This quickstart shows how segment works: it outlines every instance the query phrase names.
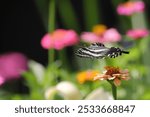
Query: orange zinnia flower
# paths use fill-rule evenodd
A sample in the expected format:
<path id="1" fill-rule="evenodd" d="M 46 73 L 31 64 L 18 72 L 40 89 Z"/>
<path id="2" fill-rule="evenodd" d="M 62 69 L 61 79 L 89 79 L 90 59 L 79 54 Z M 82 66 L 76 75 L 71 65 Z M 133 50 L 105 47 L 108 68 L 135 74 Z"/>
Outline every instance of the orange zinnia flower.
<path id="1" fill-rule="evenodd" d="M 108 28 L 104 25 L 100 24 L 93 26 L 92 32 L 97 35 L 102 36 L 107 29 Z"/>
<path id="2" fill-rule="evenodd" d="M 119 67 L 113 67 L 107 66 L 105 67 L 106 71 L 102 74 L 100 74 L 95 77 L 94 80 L 99 80 L 97 79 L 102 80 L 113 80 L 113 81 L 115 85 L 115 86 L 119 86 L 121 84 L 121 80 L 128 80 L 129 78 L 129 74 L 128 70 L 120 70 Z"/>
<path id="3" fill-rule="evenodd" d="M 79 72 L 77 75 L 77 79 L 80 84 L 82 84 L 86 82 L 87 81 L 94 81 L 94 77 L 98 75 L 97 74 L 101 73 L 100 72 L 96 70 L 89 70 L 87 71 Z"/>

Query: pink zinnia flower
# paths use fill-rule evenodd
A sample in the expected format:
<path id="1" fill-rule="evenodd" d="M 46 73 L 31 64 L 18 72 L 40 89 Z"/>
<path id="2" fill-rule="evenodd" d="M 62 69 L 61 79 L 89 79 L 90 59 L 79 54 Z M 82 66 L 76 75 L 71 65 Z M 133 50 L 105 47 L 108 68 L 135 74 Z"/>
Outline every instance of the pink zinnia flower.
<path id="1" fill-rule="evenodd" d="M 103 42 L 107 42 L 105 43 L 110 42 L 117 42 L 121 40 L 121 36 L 118 31 L 114 28 L 111 28 L 107 30 L 106 31 L 103 35 Z"/>
<path id="2" fill-rule="evenodd" d="M 81 35 L 81 39 L 85 42 L 91 43 L 100 42 L 101 44 L 101 37 L 91 32 L 83 32 Z"/>
<path id="3" fill-rule="evenodd" d="M 22 72 L 26 70 L 27 70 L 27 59 L 23 54 L 19 53 L 10 53 L 6 54 L 0 55 L 0 85 L 4 83 L 5 81 L 13 79 L 19 78 Z"/>
<path id="4" fill-rule="evenodd" d="M 0 78 L 0 86 L 5 82 L 3 77 L 1 75 Z"/>
<path id="5" fill-rule="evenodd" d="M 117 42 L 121 40 L 121 36 L 118 31 L 114 28 L 109 28 L 111 29 L 107 29 L 103 34 L 99 35 L 96 34 L 92 32 L 85 32 L 81 34 L 81 38 L 84 42 L 95 43 L 95 42 L 106 43 Z"/>
<path id="6" fill-rule="evenodd" d="M 57 50 L 60 50 L 67 46 L 71 46 L 77 43 L 78 43 L 79 40 L 78 39 L 77 33 L 73 30 L 66 30 L 62 29 L 58 29 L 56 30 L 52 33 L 51 34 L 49 33 L 45 34 L 41 41 L 41 44 L 43 48 L 47 49 L 51 49 L 53 48 Z"/>
<path id="7" fill-rule="evenodd" d="M 149 31 L 146 29 L 132 29 L 134 30 L 130 30 L 127 32 L 127 36 L 131 37 L 129 38 L 138 39 L 143 38 L 149 35 Z"/>
<path id="8" fill-rule="evenodd" d="M 132 2 L 134 1 L 129 1 L 124 3 L 123 3 L 119 5 L 118 4 L 117 11 L 119 15 L 127 15 L 128 16 L 138 12 L 143 12 L 145 8 L 145 6 L 144 2 L 140 1 Z"/>

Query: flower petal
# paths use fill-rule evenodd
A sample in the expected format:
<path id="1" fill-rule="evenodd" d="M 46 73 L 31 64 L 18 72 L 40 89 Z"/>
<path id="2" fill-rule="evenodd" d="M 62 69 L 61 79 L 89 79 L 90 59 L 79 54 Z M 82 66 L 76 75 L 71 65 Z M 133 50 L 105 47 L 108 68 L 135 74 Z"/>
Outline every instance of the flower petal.
<path id="1" fill-rule="evenodd" d="M 112 77 L 108 78 L 108 80 L 112 80 L 116 78 L 117 77 Z"/>
<path id="2" fill-rule="evenodd" d="M 117 42 L 121 40 L 121 36 L 118 31 L 114 28 L 109 28 L 111 29 L 106 30 L 104 34 L 103 35 L 103 41 L 105 42 L 109 42 L 107 43 L 112 42 Z"/>
<path id="3" fill-rule="evenodd" d="M 115 85 L 116 86 L 120 86 L 121 84 L 121 79 L 120 81 L 117 77 L 116 79 L 113 80 L 115 81 L 113 81 Z"/>
<path id="4" fill-rule="evenodd" d="M 1 55 L 0 56 L 0 74 L 5 80 L 3 81 L 6 81 L 10 79 L 15 79 L 20 77 L 22 72 L 26 71 L 27 69 L 27 59 L 23 54 L 16 52 L 11 52 L 13 53 L 9 53 Z"/>
<path id="5" fill-rule="evenodd" d="M 86 100 L 113 100 L 113 98 L 110 93 L 106 91 L 102 88 L 98 88 L 94 90 L 89 94 L 87 96 L 85 99 Z"/>
<path id="6" fill-rule="evenodd" d="M 51 40 L 51 35 L 47 33 L 48 34 L 45 34 L 41 41 L 41 45 L 44 49 L 48 49 L 53 48 L 53 44 Z"/>
<path id="7" fill-rule="evenodd" d="M 0 77 L 0 86 L 5 82 L 4 78 L 1 76 Z"/>
<path id="8" fill-rule="evenodd" d="M 145 37 L 148 36 L 149 32 L 147 29 L 135 29 L 131 30 L 128 30 L 126 34 L 127 34 L 127 36 L 136 40 L 136 39 L 140 39 Z"/>
<path id="9" fill-rule="evenodd" d="M 97 42 L 101 42 L 101 37 L 100 37 L 95 34 L 91 32 L 85 32 L 81 34 L 81 38 L 84 42 L 93 43 Z"/>
<path id="10" fill-rule="evenodd" d="M 42 38 L 41 43 L 42 47 L 46 49 L 50 49 L 53 48 L 57 50 L 60 50 L 67 46 L 70 46 L 75 44 L 79 41 L 78 38 L 77 33 L 73 30 L 66 30 L 62 29 L 58 29 L 53 32 L 54 33 L 48 34 L 50 33 L 44 34 L 46 35 Z"/>
<path id="11" fill-rule="evenodd" d="M 111 76 L 119 77 L 122 75 L 120 74 L 114 74 Z"/>
<path id="12" fill-rule="evenodd" d="M 81 99 L 81 94 L 77 87 L 72 83 L 68 81 L 62 81 L 64 82 L 60 82 L 60 83 L 56 85 L 56 89 L 57 89 L 60 95 L 64 97 L 64 99 L 70 100 L 74 100 Z"/>
<path id="13" fill-rule="evenodd" d="M 94 77 L 94 80 L 105 80 L 109 78 L 111 78 L 111 76 L 110 75 L 100 74 L 101 75 L 96 75 L 98 76 Z"/>

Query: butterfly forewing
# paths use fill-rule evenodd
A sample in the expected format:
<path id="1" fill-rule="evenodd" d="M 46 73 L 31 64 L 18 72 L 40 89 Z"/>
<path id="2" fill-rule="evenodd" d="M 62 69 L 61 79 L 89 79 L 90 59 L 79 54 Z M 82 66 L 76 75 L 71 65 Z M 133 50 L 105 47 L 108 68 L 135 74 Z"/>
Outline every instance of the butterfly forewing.
<path id="1" fill-rule="evenodd" d="M 95 43 L 93 44 L 88 47 L 83 47 L 79 49 L 76 53 L 77 56 L 87 58 L 104 58 L 108 52 L 109 50 L 109 48 L 105 47 L 103 44 L 99 43 Z"/>

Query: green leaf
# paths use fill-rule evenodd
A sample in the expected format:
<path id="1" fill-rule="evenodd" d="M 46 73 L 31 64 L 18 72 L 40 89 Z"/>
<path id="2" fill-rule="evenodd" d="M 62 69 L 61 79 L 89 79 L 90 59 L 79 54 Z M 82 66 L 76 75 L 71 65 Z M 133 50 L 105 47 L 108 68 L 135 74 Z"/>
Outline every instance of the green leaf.
<path id="1" fill-rule="evenodd" d="M 26 85 L 31 89 L 29 90 L 37 90 L 40 86 L 40 85 L 37 80 L 33 73 L 29 71 L 27 72 L 25 72 L 22 74 L 26 81 Z"/>

